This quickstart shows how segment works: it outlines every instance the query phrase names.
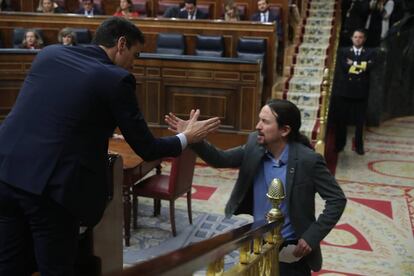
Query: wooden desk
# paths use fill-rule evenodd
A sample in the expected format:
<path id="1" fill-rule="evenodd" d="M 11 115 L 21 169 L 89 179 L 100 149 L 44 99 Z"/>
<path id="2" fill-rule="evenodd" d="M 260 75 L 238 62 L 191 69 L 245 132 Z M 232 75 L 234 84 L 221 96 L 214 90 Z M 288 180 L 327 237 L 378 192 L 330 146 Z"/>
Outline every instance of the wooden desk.
<path id="1" fill-rule="evenodd" d="M 157 169 L 157 174 L 161 173 L 161 159 L 153 161 L 147 162 L 137 155 L 123 139 L 110 139 L 109 144 L 109 151 L 112 153 L 116 153 L 122 156 L 124 162 L 123 163 L 124 180 L 123 181 L 123 196 L 124 218 L 124 231 L 125 245 L 128 246 L 130 245 L 130 234 L 131 212 L 131 203 L 132 187 L 136 182 L 142 178 L 148 173 L 155 168 Z"/>

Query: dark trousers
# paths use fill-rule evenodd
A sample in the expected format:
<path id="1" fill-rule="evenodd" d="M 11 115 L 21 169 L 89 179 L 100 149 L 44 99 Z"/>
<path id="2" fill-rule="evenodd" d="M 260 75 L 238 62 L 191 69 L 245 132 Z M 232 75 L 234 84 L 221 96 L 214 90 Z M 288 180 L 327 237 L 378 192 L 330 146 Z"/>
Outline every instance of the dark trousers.
<path id="1" fill-rule="evenodd" d="M 311 270 L 309 266 L 305 260 L 305 258 L 301 258 L 300 260 L 296 262 L 290 263 L 279 262 L 279 272 L 280 276 L 310 276 L 311 274 Z M 288 241 L 284 241 L 280 247 L 280 250 L 284 247 L 288 246 L 290 244 L 297 244 L 298 240 L 286 240 Z"/>
<path id="2" fill-rule="evenodd" d="M 0 275 L 23 276 L 29 275 L 36 270 L 40 272 L 42 276 L 59 276 L 74 275 L 74 266 L 78 242 L 79 228 L 79 223 L 77 219 L 72 216 L 61 206 L 45 196 L 40 196 L 28 193 L 0 182 Z"/>
<path id="3" fill-rule="evenodd" d="M 310 276 L 311 274 L 311 270 L 304 258 L 302 258 L 298 261 L 293 263 L 286 263 L 280 262 L 279 265 L 280 272 L 280 276 Z"/>
<path id="4" fill-rule="evenodd" d="M 367 101 L 366 99 L 357 99 L 342 97 L 338 96 L 336 100 L 335 107 L 335 129 L 336 149 L 339 151 L 343 149 L 346 145 L 347 131 L 347 125 L 355 125 L 355 143 L 356 149 L 363 150 L 363 130 L 365 122 L 366 117 Z"/>

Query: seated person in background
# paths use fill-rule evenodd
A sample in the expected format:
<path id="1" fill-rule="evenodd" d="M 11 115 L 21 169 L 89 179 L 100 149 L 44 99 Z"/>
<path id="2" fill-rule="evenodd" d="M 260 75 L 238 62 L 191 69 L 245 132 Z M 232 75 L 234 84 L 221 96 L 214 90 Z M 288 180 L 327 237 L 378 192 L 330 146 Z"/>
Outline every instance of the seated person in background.
<path id="1" fill-rule="evenodd" d="M 43 48 L 43 41 L 40 36 L 36 30 L 30 29 L 25 32 L 22 43 L 20 47 L 20 48 L 27 49 L 39 49 Z"/>
<path id="2" fill-rule="evenodd" d="M 87 16 L 102 15 L 102 14 L 101 10 L 97 7 L 95 5 L 93 1 L 94 0 L 82 0 L 82 8 L 81 8 L 75 13 L 80 14 Z"/>
<path id="3" fill-rule="evenodd" d="M 258 12 L 254 13 L 251 17 L 251 21 L 256 21 L 264 23 L 268 22 L 272 22 L 276 21 L 277 25 L 277 34 L 279 38 L 279 41 L 282 37 L 282 29 L 281 22 L 279 16 L 273 13 L 269 8 L 270 6 L 268 0 L 258 0 L 257 3 Z"/>
<path id="4" fill-rule="evenodd" d="M 172 6 L 166 9 L 163 15 L 164 18 L 177 18 L 180 11 L 184 9 L 184 3 L 181 3 L 177 6 Z"/>
<path id="5" fill-rule="evenodd" d="M 65 28 L 61 29 L 58 35 L 58 42 L 66 46 L 75 46 L 77 41 L 76 37 L 76 33 L 70 28 Z"/>
<path id="6" fill-rule="evenodd" d="M 226 2 L 224 6 L 224 20 L 227 21 L 239 21 L 240 19 L 240 17 L 238 9 L 236 3 L 235 3 L 231 0 L 230 0 Z"/>
<path id="7" fill-rule="evenodd" d="M 185 0 L 184 3 L 184 9 L 180 10 L 179 15 L 178 13 L 178 18 L 193 20 L 198 19 L 208 19 L 208 14 L 205 13 L 197 8 L 196 4 L 196 0 Z"/>
<path id="8" fill-rule="evenodd" d="M 38 12 L 47 13 L 64 13 L 64 9 L 58 6 L 58 4 L 53 0 L 40 0 L 39 2 L 39 6 L 37 10 Z"/>
<path id="9" fill-rule="evenodd" d="M 7 0 L 0 0 L 0 11 L 13 11 L 9 2 L 11 1 Z"/>
<path id="10" fill-rule="evenodd" d="M 117 9 L 117 10 L 114 14 L 114 16 L 121 16 L 129 18 L 130 17 L 138 17 L 139 15 L 140 14 L 136 11 L 134 11 L 133 6 L 132 0 L 120 0 L 120 5 Z"/>

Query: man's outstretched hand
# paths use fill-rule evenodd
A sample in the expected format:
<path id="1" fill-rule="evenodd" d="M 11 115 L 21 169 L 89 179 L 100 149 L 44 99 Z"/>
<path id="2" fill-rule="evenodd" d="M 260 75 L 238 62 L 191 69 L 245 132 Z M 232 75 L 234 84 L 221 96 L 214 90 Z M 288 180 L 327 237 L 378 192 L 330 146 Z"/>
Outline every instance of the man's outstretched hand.
<path id="1" fill-rule="evenodd" d="M 183 120 L 179 118 L 172 113 L 165 116 L 165 121 L 169 126 L 169 130 L 170 130 L 176 133 L 182 133 L 186 136 L 188 144 L 199 142 L 205 138 L 208 134 L 218 129 L 220 122 L 219 118 L 215 117 L 205 120 L 197 121 L 200 114 L 200 110 L 196 110 L 192 109 L 190 113 L 190 120 Z"/>

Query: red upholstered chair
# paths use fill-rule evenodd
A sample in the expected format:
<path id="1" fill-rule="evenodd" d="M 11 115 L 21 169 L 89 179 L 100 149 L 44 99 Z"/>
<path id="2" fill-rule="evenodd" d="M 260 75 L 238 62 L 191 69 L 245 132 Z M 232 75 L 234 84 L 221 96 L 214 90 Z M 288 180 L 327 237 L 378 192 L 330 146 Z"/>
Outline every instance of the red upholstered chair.
<path id="1" fill-rule="evenodd" d="M 190 149 L 185 149 L 179 157 L 173 159 L 171 167 L 170 175 L 154 175 L 141 181 L 134 185 L 133 190 L 133 226 L 135 230 L 137 227 L 137 218 L 138 196 L 153 198 L 154 200 L 154 216 L 159 215 L 161 206 L 161 200 L 169 200 L 170 204 L 170 218 L 173 236 L 176 236 L 175 217 L 175 200 L 185 193 L 187 194 L 187 204 L 189 220 L 190 224 L 192 224 L 191 204 L 191 190 L 195 164 L 196 156 Z"/>

